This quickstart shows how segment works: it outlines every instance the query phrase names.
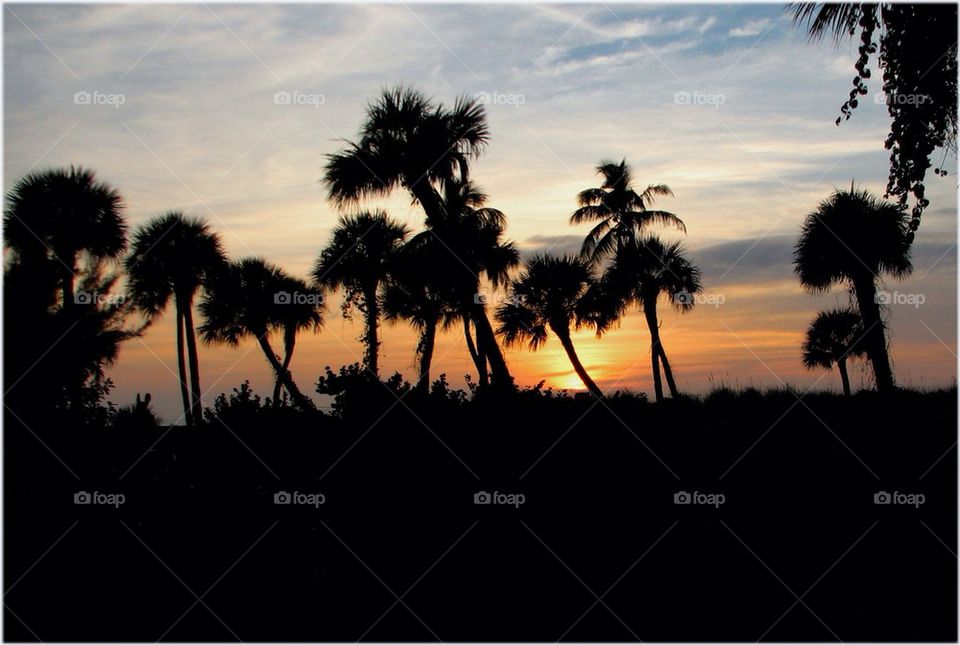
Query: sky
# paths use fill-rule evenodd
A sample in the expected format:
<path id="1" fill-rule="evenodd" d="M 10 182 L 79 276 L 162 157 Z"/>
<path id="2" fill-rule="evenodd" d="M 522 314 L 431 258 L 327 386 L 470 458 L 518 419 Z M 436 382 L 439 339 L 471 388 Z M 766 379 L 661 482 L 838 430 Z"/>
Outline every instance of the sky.
<path id="1" fill-rule="evenodd" d="M 507 236 L 528 256 L 536 251 L 575 252 L 589 227 L 568 225 L 578 191 L 600 184 L 595 168 L 604 159 L 628 159 L 639 187 L 664 182 L 675 192 L 657 204 L 684 219 L 689 257 L 703 269 L 704 299 L 688 314 L 661 304 L 662 338 L 682 392 L 703 393 L 721 385 L 840 390 L 837 373 L 802 369 L 799 343 L 817 311 L 850 302 L 842 286 L 816 297 L 801 290 L 790 260 L 804 217 L 835 188 L 856 184 L 882 195 L 889 156 L 882 145 L 890 123 L 875 80 L 850 122 L 833 125 L 855 74 L 856 43 L 810 43 L 779 5 L 637 5 L 597 2 L 591 4 L 135 5 L 4 5 L 4 190 L 28 171 L 80 163 L 121 192 L 131 228 L 172 209 L 203 218 L 220 234 L 230 258 L 263 257 L 296 275 L 307 277 L 340 212 L 327 199 L 321 179 L 325 158 L 356 136 L 366 105 L 383 88 L 405 83 L 448 105 L 461 95 L 475 96 L 486 103 L 492 142 L 470 173 L 508 218 Z M 950 385 L 956 382 L 956 162 L 947 158 L 947 178 L 928 177 L 929 206 L 913 247 L 913 276 L 881 285 L 895 296 L 887 317 L 897 382 L 917 388 Z M 122 406 L 147 391 L 166 422 L 180 421 L 172 312 L 166 314 L 140 338 L 126 343 L 109 375 L 117 385 L 110 398 Z M 649 335 L 642 316 L 634 311 L 601 340 L 585 329 L 573 336 L 580 358 L 602 389 L 651 393 Z M 341 317 L 338 296 L 330 296 L 321 333 L 301 335 L 291 369 L 302 390 L 310 393 L 323 369 L 361 360 L 360 326 Z M 250 340 L 236 349 L 200 346 L 204 404 L 246 380 L 264 397 L 272 392 L 272 371 L 257 345 Z M 553 338 L 535 354 L 524 347 L 507 349 L 508 364 L 520 384 L 583 389 L 558 342 Z M 384 326 L 381 371 L 414 377 L 416 334 L 402 325 Z M 452 330 L 438 339 L 433 370 L 460 387 L 472 369 L 462 334 Z M 401 193 L 362 205 L 382 208 L 414 230 L 422 229 L 423 213 Z M 855 387 L 869 386 L 868 368 L 857 364 L 850 374 Z M 655 230 L 671 240 L 679 233 Z"/>

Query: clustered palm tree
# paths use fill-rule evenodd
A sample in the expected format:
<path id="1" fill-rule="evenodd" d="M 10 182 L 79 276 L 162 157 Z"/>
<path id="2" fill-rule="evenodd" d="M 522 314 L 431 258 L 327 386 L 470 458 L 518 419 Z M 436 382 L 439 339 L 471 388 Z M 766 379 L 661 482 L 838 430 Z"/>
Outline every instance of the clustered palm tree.
<path id="1" fill-rule="evenodd" d="M 342 214 L 314 265 L 310 284 L 257 257 L 228 262 L 218 235 L 202 220 L 171 211 L 137 228 L 127 255 L 127 229 L 119 194 L 82 167 L 33 173 L 20 179 L 8 195 L 3 229 L 10 252 L 5 297 L 19 299 L 36 314 L 23 324 L 58 330 L 71 323 L 90 339 L 83 356 L 77 357 L 75 383 L 102 377 L 103 367 L 115 359 L 121 342 L 140 332 L 120 325 L 127 309 L 139 311 L 150 325 L 174 302 L 179 386 L 187 424 L 200 424 L 202 416 L 197 330 L 205 342 L 234 345 L 254 337 L 274 373 L 274 402 L 286 391 L 296 407 L 313 409 L 313 402 L 298 387 L 289 372 L 298 333 L 322 327 L 324 292 L 341 290 L 344 317 L 355 308 L 363 314 L 363 367 L 379 378 L 380 321 L 407 321 L 417 332 L 417 391 L 428 392 L 437 332 L 460 324 L 482 391 L 509 392 L 515 387 L 497 336 L 509 346 L 524 343 L 536 351 L 553 332 L 587 390 L 598 399 L 605 395 L 580 360 L 572 341 L 572 331 L 588 326 L 598 337 L 611 331 L 632 307 L 642 311 L 649 331 L 653 387 L 657 402 L 664 400 L 664 379 L 672 398 L 681 396 L 662 340 L 659 304 L 663 298 L 680 313 L 691 310 L 702 288 L 700 272 L 680 242 L 665 242 L 647 229 L 664 224 L 686 233 L 684 222 L 674 213 L 651 208 L 656 199 L 674 194 L 664 183 L 637 190 L 628 161 L 603 161 L 596 167 L 602 185 L 579 192 L 570 224 L 593 224 L 576 256 L 535 255 L 522 265 L 516 245 L 505 239 L 506 217 L 470 178 L 470 163 L 484 151 L 490 137 L 483 105 L 466 97 L 444 106 L 407 87 L 386 90 L 368 106 L 358 139 L 328 158 L 323 179 L 337 208 L 357 208 L 365 201 L 404 189 L 424 212 L 423 229 L 415 234 L 380 210 Z M 878 390 L 886 392 L 894 388 L 876 282 L 884 273 L 899 278 L 910 274 L 910 224 L 903 206 L 886 202 L 852 186 L 849 191 L 836 191 L 808 216 L 795 250 L 794 267 L 805 289 L 822 293 L 837 283 L 848 287 L 857 309 L 822 312 L 809 327 L 802 361 L 807 368 L 838 366 L 845 395 L 850 393 L 846 359 L 864 354 L 872 364 Z M 119 276 L 104 274 L 104 267 L 123 258 L 130 304 L 82 308 L 76 289 L 110 291 Z M 496 330 L 488 317 L 485 287 L 509 290 L 510 298 L 495 310 Z M 282 336 L 283 357 L 274 352 L 270 335 Z M 23 288 L 29 281 L 44 281 L 44 291 Z M 202 324 L 195 326 L 193 309 L 198 298 Z M 54 325 L 43 318 L 55 309 Z"/>
<path id="2" fill-rule="evenodd" d="M 909 218 L 903 206 L 882 200 L 852 186 L 850 190 L 837 190 L 808 215 L 795 250 L 795 270 L 804 288 L 813 293 L 824 293 L 836 284 L 847 285 L 856 303 L 863 325 L 863 348 L 873 368 L 877 389 L 882 392 L 892 391 L 896 385 L 890 363 L 876 282 L 884 273 L 900 279 L 911 274 Z"/>

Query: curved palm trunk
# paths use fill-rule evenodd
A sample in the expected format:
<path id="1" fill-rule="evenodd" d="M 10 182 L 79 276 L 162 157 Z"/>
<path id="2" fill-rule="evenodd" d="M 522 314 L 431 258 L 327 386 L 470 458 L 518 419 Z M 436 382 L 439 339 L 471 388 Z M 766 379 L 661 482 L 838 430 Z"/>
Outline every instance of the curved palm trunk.
<path id="1" fill-rule="evenodd" d="M 199 363 L 197 345 L 192 313 L 192 297 L 185 299 L 183 308 L 184 324 L 186 337 L 187 351 L 190 370 L 191 398 L 191 407 L 195 425 L 199 424 L 202 419 L 201 390 L 200 386 Z"/>
<path id="2" fill-rule="evenodd" d="M 837 366 L 841 377 L 843 392 L 845 396 L 851 396 L 851 391 L 850 384 L 846 364 L 846 359 L 843 358 L 837 361 Z"/>
<path id="3" fill-rule="evenodd" d="M 878 391 L 885 393 L 892 392 L 895 388 L 893 375 L 886 346 L 884 327 L 880 313 L 880 308 L 875 299 L 876 291 L 872 276 L 854 280 L 854 290 L 864 327 L 866 331 L 864 337 L 864 348 L 872 365 Z"/>
<path id="4" fill-rule="evenodd" d="M 656 403 L 664 400 L 659 361 L 661 354 L 661 344 L 658 325 L 656 307 L 656 296 L 651 296 L 643 298 L 643 310 L 650 334 L 651 338 L 651 355 L 655 396 Z"/>
<path id="5" fill-rule="evenodd" d="M 312 403 L 299 389 L 293 381 L 288 371 L 285 370 L 273 350 L 268 339 L 266 330 L 261 330 L 262 333 L 257 333 L 258 342 L 269 363 L 274 370 L 277 378 L 283 385 L 291 395 L 294 403 L 303 409 L 311 409 L 314 407 Z"/>
<path id="6" fill-rule="evenodd" d="M 365 290 L 364 296 L 365 318 L 365 328 L 364 343 L 365 347 L 364 364 L 375 376 L 379 377 L 378 359 L 379 347 L 378 331 L 379 319 L 379 306 L 377 300 L 377 290 L 376 286 L 372 289 Z"/>
<path id="7" fill-rule="evenodd" d="M 463 318 L 465 340 L 471 357 L 478 372 L 478 385 L 486 387 L 489 383 L 485 358 L 481 358 L 477 351 L 470 329 L 470 317 L 467 313 Z"/>
<path id="8" fill-rule="evenodd" d="M 296 329 L 285 328 L 284 333 L 284 349 L 285 353 L 282 365 L 282 369 L 285 373 L 289 373 L 289 368 L 296 342 Z M 275 386 L 273 396 L 274 403 L 279 400 L 282 386 L 281 380 L 278 376 L 275 381 Z M 292 394 L 288 389 L 288 393 Z"/>
<path id="9" fill-rule="evenodd" d="M 604 398 L 604 394 L 588 374 L 578 357 L 568 330 L 560 329 L 562 330 L 553 329 L 558 337 L 575 371 L 581 380 L 590 392 L 599 399 Z"/>
<path id="10" fill-rule="evenodd" d="M 424 393 L 428 393 L 430 386 L 430 370 L 435 344 L 437 321 L 429 321 L 425 326 L 420 339 L 418 347 L 419 359 L 419 373 L 418 377 L 417 388 Z"/>
<path id="11" fill-rule="evenodd" d="M 179 300 L 176 300 L 175 304 L 177 356 L 179 383 L 184 411 L 184 418 L 187 425 L 189 426 L 193 425 L 193 418 L 187 386 L 186 361 L 185 357 L 184 336 L 184 322 Z"/>
<path id="12" fill-rule="evenodd" d="M 675 383 L 671 367 L 669 363 L 661 340 L 659 347 L 660 349 L 660 358 L 665 379 L 672 398 L 676 398 L 679 397 L 679 392 Z"/>

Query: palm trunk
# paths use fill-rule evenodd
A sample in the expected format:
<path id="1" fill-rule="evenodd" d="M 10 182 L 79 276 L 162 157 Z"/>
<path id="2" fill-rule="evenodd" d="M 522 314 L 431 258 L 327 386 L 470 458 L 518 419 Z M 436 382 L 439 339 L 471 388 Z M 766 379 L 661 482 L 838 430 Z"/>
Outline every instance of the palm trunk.
<path id="1" fill-rule="evenodd" d="M 478 385 L 485 388 L 489 383 L 486 363 L 486 359 L 481 357 L 478 353 L 470 330 L 470 317 L 468 312 L 463 317 L 465 339 L 468 350 L 478 372 Z"/>
<path id="2" fill-rule="evenodd" d="M 379 378 L 378 358 L 379 348 L 378 330 L 379 320 L 379 308 L 377 300 L 377 287 L 364 291 L 365 321 L 365 330 L 364 343 L 365 347 L 364 362 L 367 369 Z"/>
<path id="3" fill-rule="evenodd" d="M 284 351 L 285 351 L 282 368 L 285 373 L 288 373 L 296 341 L 296 328 L 285 328 L 284 333 Z M 274 404 L 278 401 L 280 397 L 282 384 L 281 380 L 278 376 L 275 381 L 275 386 L 273 396 Z M 293 394 L 288 391 L 291 395 Z"/>
<path id="4" fill-rule="evenodd" d="M 665 378 L 672 398 L 677 398 L 680 396 L 673 376 L 671 367 L 669 363 L 661 340 L 659 347 L 660 351 L 660 358 Z"/>
<path id="5" fill-rule="evenodd" d="M 866 330 L 864 338 L 865 350 L 872 365 L 878 392 L 887 393 L 894 391 L 895 387 L 893 375 L 886 346 L 884 327 L 880 313 L 880 308 L 876 301 L 876 290 L 872 275 L 854 281 L 854 290 L 864 327 Z"/>
<path id="6" fill-rule="evenodd" d="M 288 372 L 283 367 L 273 350 L 268 339 L 266 330 L 261 330 L 257 334 L 257 338 L 262 350 L 271 366 L 274 370 L 277 378 L 289 392 L 295 404 L 306 410 L 314 408 L 313 404 L 299 389 L 293 381 Z"/>
<path id="7" fill-rule="evenodd" d="M 187 379 L 184 340 L 184 323 L 179 298 L 175 302 L 177 335 L 176 336 L 179 383 L 184 411 L 184 418 L 187 425 L 192 427 L 193 423 L 193 418 L 187 386 Z"/>
<path id="8" fill-rule="evenodd" d="M 851 395 L 851 391 L 849 379 L 846 364 L 846 359 L 844 358 L 837 361 L 837 365 L 841 378 L 843 391 L 844 395 L 849 397 Z"/>
<path id="9" fill-rule="evenodd" d="M 417 384 L 417 388 L 424 393 L 429 393 L 430 383 L 430 371 L 435 342 L 437 321 L 428 321 L 423 330 L 418 347 L 419 359 L 419 379 Z"/>
<path id="10" fill-rule="evenodd" d="M 77 271 L 76 267 L 77 261 L 77 253 L 73 252 L 65 255 L 68 255 L 61 260 L 70 267 L 62 265 L 62 269 L 61 286 L 63 302 L 63 308 L 68 309 L 75 305 L 75 286 L 74 282 Z M 62 257 L 58 252 L 57 257 Z"/>
<path id="11" fill-rule="evenodd" d="M 581 380 L 590 392 L 599 399 L 604 398 L 604 394 L 588 374 L 577 355 L 568 330 L 561 329 L 561 330 L 554 329 L 575 371 Z"/>
<path id="12" fill-rule="evenodd" d="M 195 329 L 193 324 L 192 307 L 192 297 L 186 299 L 183 308 L 184 323 L 190 372 L 191 396 L 192 401 L 191 406 L 195 424 L 199 424 L 202 419 L 201 390 L 200 386 L 199 363 Z"/>
<path id="13" fill-rule="evenodd" d="M 664 400 L 660 369 L 659 361 L 661 353 L 661 346 L 656 308 L 656 295 L 651 295 L 643 298 L 643 309 L 645 317 L 649 330 L 651 338 L 651 355 L 655 395 L 655 399 L 658 403 Z"/>
<path id="14" fill-rule="evenodd" d="M 490 365 L 490 380 L 492 388 L 503 391 L 513 389 L 513 379 L 509 372 L 505 360 L 498 344 L 492 327 L 486 315 L 486 311 L 482 304 L 478 304 L 473 307 L 472 314 L 477 336 L 477 342 L 479 353 L 485 356 Z"/>

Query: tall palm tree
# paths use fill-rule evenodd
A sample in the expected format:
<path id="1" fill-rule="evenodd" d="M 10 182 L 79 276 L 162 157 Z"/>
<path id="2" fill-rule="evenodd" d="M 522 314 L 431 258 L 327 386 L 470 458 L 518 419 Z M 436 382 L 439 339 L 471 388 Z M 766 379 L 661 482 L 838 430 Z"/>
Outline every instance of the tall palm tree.
<path id="1" fill-rule="evenodd" d="M 794 255 L 795 270 L 803 286 L 810 292 L 823 293 L 835 284 L 844 284 L 850 288 L 856 300 L 864 328 L 864 349 L 872 365 L 878 390 L 886 393 L 895 389 L 893 372 L 890 365 L 880 307 L 877 299 L 876 280 L 885 273 L 901 279 L 912 271 L 908 217 L 903 207 L 877 198 L 863 190 L 856 190 L 852 185 L 850 190 L 837 190 L 806 218 Z"/>
<path id="2" fill-rule="evenodd" d="M 173 211 L 152 220 L 137 230 L 134 236 L 131 252 L 126 261 L 130 299 L 134 306 L 152 320 L 162 313 L 173 298 L 176 314 L 177 352 L 181 395 L 184 407 L 184 417 L 188 424 L 200 424 L 202 416 L 199 362 L 193 318 L 193 301 L 205 278 L 222 266 L 226 261 L 220 239 L 203 220 L 188 217 L 179 212 Z M 186 360 L 190 361 L 190 392 L 188 396 Z"/>
<path id="3" fill-rule="evenodd" d="M 687 259 L 684 246 L 679 242 L 665 243 L 654 235 L 639 240 L 635 246 L 621 246 L 603 277 L 605 288 L 619 300 L 623 309 L 630 304 L 638 304 L 643 311 L 651 337 L 651 357 L 656 401 L 663 401 L 661 366 L 672 397 L 676 398 L 679 394 L 660 335 L 658 313 L 658 301 L 661 295 L 666 295 L 673 306 L 682 313 L 690 310 L 695 305 L 694 296 L 702 290 L 699 268 Z"/>
<path id="4" fill-rule="evenodd" d="M 587 235 L 582 245 L 581 254 L 595 264 L 614 255 L 620 247 L 633 243 L 642 231 L 653 223 L 669 224 L 685 232 L 685 226 L 681 219 L 672 213 L 649 208 L 658 196 L 673 196 L 671 189 L 663 184 L 651 185 L 639 193 L 632 186 L 632 172 L 625 159 L 618 163 L 611 161 L 602 161 L 596 170 L 604 179 L 600 187 L 587 189 L 579 193 L 577 198 L 579 207 L 570 217 L 570 224 L 575 225 L 587 222 L 598 222 Z"/>
<path id="5" fill-rule="evenodd" d="M 8 194 L 4 223 L 5 244 L 12 249 L 24 267 L 35 267 L 48 258 L 53 258 L 58 266 L 63 307 L 68 309 L 74 305 L 74 284 L 82 254 L 86 254 L 94 261 L 101 259 L 118 259 L 127 247 L 127 225 L 122 214 L 123 202 L 116 190 L 97 180 L 94 172 L 78 167 L 66 169 L 55 169 L 28 174 L 19 179 Z"/>
<path id="6" fill-rule="evenodd" d="M 862 322 L 859 314 L 851 309 L 836 309 L 819 313 L 806 332 L 806 338 L 802 346 L 803 364 L 807 369 L 821 368 L 830 369 L 835 363 L 840 374 L 844 396 L 850 396 L 851 392 L 846 364 L 847 358 L 863 355 L 864 351 L 859 342 L 863 334 Z"/>
<path id="7" fill-rule="evenodd" d="M 316 284 L 324 288 L 345 290 L 343 310 L 346 316 L 354 305 L 363 313 L 365 324 L 363 339 L 365 349 L 364 364 L 374 375 L 378 375 L 379 331 L 380 308 L 379 303 L 380 288 L 398 251 L 408 234 L 407 228 L 400 223 L 390 219 L 384 211 L 376 211 L 347 216 L 341 216 L 328 244 L 321 252 L 313 271 L 313 278 Z"/>
<path id="8" fill-rule="evenodd" d="M 526 341 L 534 351 L 547 341 L 549 328 L 557 336 L 578 376 L 590 392 L 598 398 L 603 398 L 603 393 L 586 371 L 575 350 L 571 337 L 571 325 L 581 326 L 581 318 L 577 316 L 577 309 L 581 299 L 593 283 L 593 275 L 586 261 L 576 257 L 537 255 L 528 262 L 519 277 L 511 282 L 511 298 L 497 309 L 496 318 L 499 324 L 497 331 L 509 345 Z"/>
<path id="9" fill-rule="evenodd" d="M 292 286 L 291 279 L 278 268 L 259 258 L 248 258 L 230 264 L 212 274 L 199 308 L 205 320 L 199 329 L 205 343 L 220 343 L 236 346 L 246 337 L 254 336 L 274 371 L 276 380 L 282 383 L 290 394 L 295 404 L 304 409 L 314 409 L 313 403 L 299 389 L 271 346 L 269 336 L 271 331 L 285 328 L 282 322 L 283 308 L 292 305 L 285 296 L 293 294 L 286 290 Z"/>
<path id="10" fill-rule="evenodd" d="M 339 206 L 351 205 L 370 197 L 383 197 L 398 189 L 406 190 L 423 209 L 429 226 L 442 220 L 448 215 L 442 194 L 444 182 L 453 181 L 460 184 L 468 182 L 470 161 L 482 153 L 490 138 L 484 107 L 477 100 L 461 97 L 450 107 L 435 103 L 416 90 L 400 86 L 383 92 L 369 107 L 357 141 L 349 143 L 346 149 L 329 157 L 324 179 L 328 187 L 330 199 Z M 472 307 L 472 323 L 476 326 L 477 345 L 474 353 L 490 361 L 494 385 L 512 388 L 512 380 L 488 319 L 480 314 L 481 307 Z M 469 321 L 465 319 L 465 331 L 470 345 Z"/>
<path id="11" fill-rule="evenodd" d="M 276 307 L 275 312 L 277 323 L 283 333 L 284 355 L 282 365 L 282 373 L 288 373 L 296 343 L 297 336 L 300 331 L 311 330 L 315 333 L 319 331 L 323 322 L 323 295 L 321 290 L 298 278 L 282 275 L 279 286 L 280 290 L 275 297 Z M 279 400 L 283 380 L 278 377 L 275 382 L 273 398 L 275 402 Z M 293 392 L 287 391 L 293 398 Z"/>
<path id="12" fill-rule="evenodd" d="M 444 253 L 434 239 L 424 238 L 422 244 L 408 243 L 398 253 L 389 271 L 388 279 L 383 290 L 382 305 L 385 319 L 392 322 L 406 320 L 420 332 L 416 352 L 418 359 L 418 379 L 416 387 L 423 392 L 429 391 L 431 365 L 438 328 L 447 329 L 453 325 L 461 315 L 460 307 L 446 281 L 438 276 L 434 261 L 437 253 Z"/>

